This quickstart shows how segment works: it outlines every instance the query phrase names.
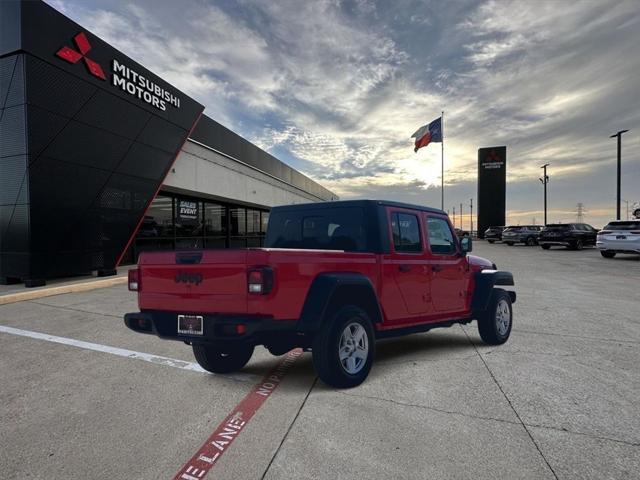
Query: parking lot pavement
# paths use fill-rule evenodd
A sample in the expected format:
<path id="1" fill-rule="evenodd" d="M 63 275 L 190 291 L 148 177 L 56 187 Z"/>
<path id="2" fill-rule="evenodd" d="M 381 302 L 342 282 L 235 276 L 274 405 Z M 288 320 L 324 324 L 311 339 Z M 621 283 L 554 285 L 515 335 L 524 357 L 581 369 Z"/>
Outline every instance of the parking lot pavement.
<path id="1" fill-rule="evenodd" d="M 340 391 L 326 387 L 314 376 L 310 354 L 303 354 L 205 478 L 455 478 L 606 479 L 640 478 L 640 297 L 640 258 L 602 259 L 596 250 L 573 251 L 487 244 L 478 241 L 474 253 L 496 261 L 499 268 L 514 272 L 518 300 L 514 307 L 515 321 L 510 342 L 497 348 L 482 345 L 474 323 L 378 343 L 374 367 L 367 381 L 358 388 Z M 0 478 L 126 478 L 145 479 L 172 478 L 252 389 L 280 360 L 259 347 L 247 368 L 235 375 L 212 375 L 190 368 L 194 360 L 189 346 L 132 333 L 123 326 L 122 314 L 136 309 L 135 297 L 122 285 L 83 293 L 61 295 L 0 306 Z M 61 339 L 43 338 L 29 332 L 53 335 Z"/>

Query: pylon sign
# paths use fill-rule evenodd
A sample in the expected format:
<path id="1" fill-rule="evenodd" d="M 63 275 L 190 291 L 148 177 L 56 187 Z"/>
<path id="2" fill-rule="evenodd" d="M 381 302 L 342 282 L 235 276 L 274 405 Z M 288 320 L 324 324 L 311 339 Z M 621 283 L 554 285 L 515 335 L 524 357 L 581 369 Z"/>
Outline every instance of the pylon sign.
<path id="1" fill-rule="evenodd" d="M 506 146 L 498 146 L 494 147 L 480 148 L 478 151 L 478 176 L 477 213 L 478 217 L 477 226 L 479 238 L 484 238 L 484 231 L 491 226 L 504 226 L 506 219 Z"/>

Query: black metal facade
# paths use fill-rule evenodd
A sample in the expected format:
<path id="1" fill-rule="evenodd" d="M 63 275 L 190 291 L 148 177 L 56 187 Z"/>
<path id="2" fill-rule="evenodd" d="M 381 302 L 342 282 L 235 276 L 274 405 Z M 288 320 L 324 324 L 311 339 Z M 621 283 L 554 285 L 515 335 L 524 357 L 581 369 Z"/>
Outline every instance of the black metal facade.
<path id="1" fill-rule="evenodd" d="M 0 5 L 0 280 L 20 279 L 32 283 L 48 278 L 114 269 L 185 140 L 203 110 L 202 106 L 41 1 L 5 1 Z M 179 99 L 180 106 L 168 105 L 162 110 L 113 84 L 114 60 L 136 72 Z M 82 51 L 74 37 L 83 32 L 91 48 L 85 56 L 100 66 L 105 78 L 94 75 L 84 58 L 74 64 L 55 55 L 63 46 Z"/>
<path id="2" fill-rule="evenodd" d="M 31 287 L 41 284 L 48 278 L 85 274 L 95 270 L 112 272 L 122 260 L 132 260 L 138 251 L 153 247 L 152 234 L 159 229 L 147 211 L 187 137 L 313 195 L 319 200 L 337 199 L 334 194 L 215 121 L 202 115 L 204 107 L 40 0 L 0 0 L 0 283 L 21 280 Z M 216 205 L 196 196 L 192 198 L 203 207 L 201 232 L 174 221 L 170 248 L 223 248 L 260 245 L 268 212 L 227 203 Z M 141 93 L 121 80 L 132 71 L 153 85 L 156 99 Z M 224 208 L 227 231 L 212 230 L 213 208 Z"/>
<path id="3" fill-rule="evenodd" d="M 479 238 L 484 238 L 484 233 L 487 228 L 491 226 L 501 226 L 505 225 L 506 217 L 506 146 L 492 147 L 478 149 L 478 195 L 477 208 L 478 222 L 477 229 Z"/>

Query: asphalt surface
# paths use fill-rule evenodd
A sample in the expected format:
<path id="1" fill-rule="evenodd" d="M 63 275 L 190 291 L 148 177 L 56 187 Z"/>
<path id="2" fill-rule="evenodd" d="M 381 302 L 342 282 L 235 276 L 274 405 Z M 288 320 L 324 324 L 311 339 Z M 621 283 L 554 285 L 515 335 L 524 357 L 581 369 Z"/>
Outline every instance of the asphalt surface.
<path id="1" fill-rule="evenodd" d="M 497 348 L 482 345 L 474 323 L 377 343 L 377 360 L 367 381 L 358 388 L 339 391 L 324 386 L 314 375 L 309 352 L 302 355 L 205 478 L 268 479 L 374 478 L 565 479 L 640 479 L 640 258 L 628 256 L 607 260 L 591 249 L 578 252 L 475 242 L 475 253 L 495 261 L 500 268 L 514 272 L 518 300 L 514 307 L 514 327 L 509 342 Z M 147 479 L 172 478 L 238 404 L 279 360 L 260 347 L 244 371 L 229 376 L 211 375 L 191 369 L 194 360 L 189 346 L 129 332 L 122 323 L 123 313 L 136 310 L 135 298 L 123 285 L 84 293 L 68 294 L 0 306 L 0 325 L 89 343 L 72 345 L 0 331 L 0 479 Z M 88 348 L 93 344 L 121 349 L 120 355 Z M 126 350 L 150 355 L 129 355 Z"/>

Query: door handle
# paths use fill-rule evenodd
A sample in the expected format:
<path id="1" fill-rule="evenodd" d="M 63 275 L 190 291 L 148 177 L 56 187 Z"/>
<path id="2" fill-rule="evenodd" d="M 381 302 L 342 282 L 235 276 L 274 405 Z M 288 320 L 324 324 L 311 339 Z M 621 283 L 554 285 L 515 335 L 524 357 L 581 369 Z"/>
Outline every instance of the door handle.
<path id="1" fill-rule="evenodd" d="M 443 267 L 442 266 L 437 264 L 433 264 L 432 267 L 433 272 L 438 272 L 442 271 Z"/>
<path id="2" fill-rule="evenodd" d="M 410 271 L 412 267 L 410 266 L 412 265 L 404 264 L 400 264 L 398 268 L 399 271 L 405 273 Z"/>

